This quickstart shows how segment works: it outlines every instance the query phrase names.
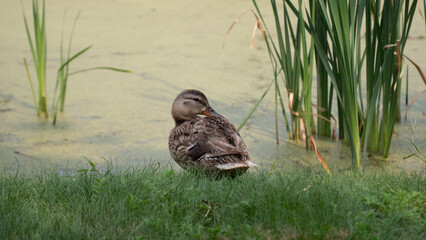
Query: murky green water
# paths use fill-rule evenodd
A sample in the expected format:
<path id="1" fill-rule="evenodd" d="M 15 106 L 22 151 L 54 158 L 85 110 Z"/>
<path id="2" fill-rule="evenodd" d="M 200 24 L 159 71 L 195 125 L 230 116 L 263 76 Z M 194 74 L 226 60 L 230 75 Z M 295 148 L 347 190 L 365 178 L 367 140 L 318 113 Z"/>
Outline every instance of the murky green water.
<path id="1" fill-rule="evenodd" d="M 167 148 L 168 134 L 174 123 L 170 115 L 171 102 L 182 89 L 191 88 L 200 89 L 205 93 L 216 110 L 238 125 L 261 95 L 272 77 L 271 68 L 261 35 L 256 37 L 254 49 L 250 49 L 249 45 L 255 19 L 250 15 L 244 16 L 232 31 L 226 45 L 226 57 L 222 57 L 222 42 L 227 29 L 240 13 L 252 7 L 251 1 L 152 1 L 126 0 L 82 1 L 48 1 L 47 10 L 48 64 L 48 105 L 52 103 L 54 83 L 59 60 L 59 48 L 63 11 L 67 8 L 66 30 L 70 31 L 75 14 L 82 9 L 72 44 L 75 52 L 93 43 L 94 48 L 71 64 L 72 70 L 95 66 L 112 66 L 133 70 L 133 75 L 104 71 L 95 71 L 72 76 L 69 80 L 65 113 L 59 117 L 57 125 L 52 127 L 51 120 L 37 119 L 22 57 L 31 58 L 19 2 L 15 0 L 2 0 L 0 6 L 0 168 L 8 170 L 24 169 L 29 170 L 45 166 L 57 166 L 61 168 L 73 168 L 86 164 L 81 156 L 86 156 L 97 163 L 103 163 L 105 157 L 125 166 L 138 166 L 150 162 L 173 163 Z M 272 91 L 241 133 L 251 153 L 254 162 L 267 167 L 277 159 L 278 167 L 320 166 L 313 152 L 304 151 L 304 145 L 287 140 L 282 120 L 280 126 L 281 145 L 275 146 L 274 101 Z M 404 121 L 396 127 L 390 158 L 385 163 L 394 169 L 417 170 L 426 168 L 424 162 L 414 159 L 402 160 L 410 151 L 400 137 L 408 137 L 410 121 Z M 344 169 L 350 167 L 350 151 L 345 144 L 319 139 L 316 143 L 331 169 Z M 426 139 L 425 95 L 417 100 L 409 112 L 408 119 L 417 122 L 418 127 L 414 136 L 417 143 L 424 143 Z M 411 57 L 426 71 L 426 38 L 414 38 L 407 44 L 406 54 Z M 418 74 L 410 66 L 410 100 L 425 87 Z M 410 36 L 425 36 L 424 22 L 417 13 Z M 25 12 L 29 17 L 31 13 L 31 1 L 24 0 Z M 368 161 L 368 165 L 377 166 L 377 161 Z"/>

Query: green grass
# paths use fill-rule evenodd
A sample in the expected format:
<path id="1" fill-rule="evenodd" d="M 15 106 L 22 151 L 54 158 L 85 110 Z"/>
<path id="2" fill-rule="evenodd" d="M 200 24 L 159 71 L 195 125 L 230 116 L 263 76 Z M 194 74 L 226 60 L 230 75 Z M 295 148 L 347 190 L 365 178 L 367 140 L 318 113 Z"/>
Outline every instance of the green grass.
<path id="1" fill-rule="evenodd" d="M 86 169 L 71 175 L 61 175 L 53 171 L 44 171 L 31 176 L 3 174 L 0 178 L 0 236 L 11 239 L 98 239 L 102 238 L 115 239 L 165 239 L 340 239 L 421 239 L 425 237 L 425 179 L 419 174 L 392 174 L 379 171 L 362 174 L 350 172 L 335 174 L 332 178 L 322 171 L 309 170 L 277 171 L 270 175 L 261 171 L 246 174 L 234 180 L 226 178 L 215 180 L 205 176 L 198 176 L 185 172 L 176 172 L 168 168 L 150 166 L 142 169 L 131 168 L 126 170 L 100 171 L 93 165 L 92 170 Z"/>

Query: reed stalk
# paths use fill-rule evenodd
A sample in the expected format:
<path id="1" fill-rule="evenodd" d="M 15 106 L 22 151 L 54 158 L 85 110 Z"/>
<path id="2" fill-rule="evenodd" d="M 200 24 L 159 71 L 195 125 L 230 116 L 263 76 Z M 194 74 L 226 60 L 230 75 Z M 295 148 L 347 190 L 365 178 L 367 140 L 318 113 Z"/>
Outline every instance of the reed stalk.
<path id="1" fill-rule="evenodd" d="M 272 37 L 259 8 L 256 0 L 252 0 L 258 14 L 267 33 L 267 37 L 266 41 L 270 58 L 272 63 L 278 63 L 280 71 L 282 71 L 281 77 L 286 90 L 289 101 L 290 125 L 288 123 L 281 97 L 278 84 L 275 85 L 280 97 L 280 103 L 283 113 L 289 138 L 296 139 L 300 139 L 303 129 L 307 128 L 306 134 L 310 134 L 311 119 L 310 112 L 311 103 L 309 98 L 305 103 L 303 98 L 311 95 L 312 73 L 309 69 L 308 66 L 313 60 L 313 56 L 305 41 L 307 37 L 303 37 L 304 32 L 303 15 L 298 16 L 297 30 L 294 30 L 289 16 L 289 12 L 287 6 L 283 4 L 282 20 L 275 0 L 271 0 L 271 5 L 275 23 L 276 38 Z M 309 113 L 306 114 L 303 110 L 303 104 L 308 107 Z M 309 137 L 304 136 L 307 141 L 307 147 L 309 147 Z M 305 64 L 307 67 L 305 72 L 303 72 Z M 303 122 L 300 118 L 304 116 L 308 116 L 303 118 Z M 306 79 L 304 82 L 302 78 Z M 293 4 L 291 7 L 294 8 Z"/>
<path id="2" fill-rule="evenodd" d="M 318 135 L 325 136 L 331 136 L 331 127 L 330 122 L 332 103 L 332 95 L 333 87 L 331 84 L 329 88 L 328 76 L 327 72 L 322 62 L 318 56 L 317 50 L 315 48 L 315 59 L 317 79 L 317 104 L 319 107 L 317 111 L 318 116 L 317 123 Z M 318 4 L 314 5 L 316 0 L 310 0 L 310 9 L 311 15 L 315 14 L 313 25 L 320 44 L 325 52 L 329 52 L 328 48 L 328 44 L 325 19 Z M 324 117 L 325 119 L 321 118 L 320 116 Z"/>
<path id="3" fill-rule="evenodd" d="M 407 40 L 417 2 L 391 0 L 382 2 L 378 1 L 367 4 L 365 9 L 366 13 L 366 32 L 365 36 L 366 54 L 366 63 L 367 105 L 368 107 L 366 116 L 364 120 L 366 127 L 362 134 L 364 145 L 364 152 L 366 149 L 376 152 L 381 152 L 384 157 L 388 156 L 395 121 L 398 121 L 400 113 L 399 112 L 401 88 L 402 83 L 401 76 L 403 50 Z M 387 46 L 393 46 L 391 49 Z"/>
<path id="4" fill-rule="evenodd" d="M 409 96 L 408 92 L 409 86 L 409 77 L 408 79 L 409 73 L 409 68 L 407 65 L 406 74 L 406 92 L 405 105 L 408 105 L 408 100 Z"/>
<path id="5" fill-rule="evenodd" d="M 67 85 L 68 78 L 69 72 L 69 63 L 65 67 L 60 70 L 58 70 L 56 84 L 55 88 L 52 108 L 53 118 L 53 124 L 55 124 L 59 105 L 60 105 L 60 111 L 63 112 Z M 71 57 L 71 50 L 73 35 L 78 17 L 79 17 L 80 11 L 76 16 L 71 32 L 68 45 L 68 49 L 66 57 L 64 51 L 64 29 L 66 14 L 66 10 L 64 13 L 62 30 L 61 34 L 60 53 L 60 67 Z M 59 95 L 57 98 L 58 87 L 59 89 Z"/>
<path id="6" fill-rule="evenodd" d="M 34 87 L 33 81 L 32 81 L 29 69 L 28 64 L 26 60 L 26 58 L 24 58 L 24 63 L 26 71 L 30 86 L 33 98 L 34 104 L 34 105 L 37 109 L 37 112 L 39 116 L 40 114 L 39 109 L 36 107 L 38 106 L 37 101 L 36 93 Z"/>
<path id="7" fill-rule="evenodd" d="M 303 55 L 302 67 L 303 70 L 301 75 L 303 84 L 303 91 L 304 113 L 304 124 L 306 129 L 305 133 L 305 137 L 306 149 L 310 149 L 310 140 L 312 124 L 311 121 L 312 117 L 311 113 L 312 111 L 312 105 L 311 101 L 312 97 L 312 84 L 313 72 L 314 48 L 314 43 L 312 39 L 311 40 L 310 46 L 308 49 L 307 43 L 307 39 L 305 31 L 305 25 L 302 6 L 302 2 L 303 1 L 299 0 L 299 7 L 298 24 L 300 24 L 300 28 L 302 43 L 302 51 Z M 315 9 L 315 1 L 311 1 L 311 8 Z M 315 11 L 313 17 L 315 20 Z M 315 22 L 312 23 L 315 24 Z"/>
<path id="8" fill-rule="evenodd" d="M 78 52 L 72 56 L 71 55 L 72 42 L 75 29 L 78 18 L 79 18 L 80 12 L 76 15 L 73 24 L 68 43 L 68 48 L 65 56 L 64 43 L 64 27 L 66 12 L 64 14 L 63 26 L 61 35 L 60 54 L 60 66 L 57 72 L 57 76 L 52 107 L 52 111 L 53 123 L 55 126 L 57 118 L 58 108 L 60 112 L 64 112 L 64 107 L 68 80 L 69 74 L 69 67 L 71 62 L 90 49 L 93 46 L 91 45 Z"/>
<path id="9" fill-rule="evenodd" d="M 33 27 L 34 27 L 34 42 L 30 33 L 30 29 L 23 9 L 22 0 L 21 4 L 25 26 L 27 36 L 32 55 L 33 60 L 38 81 L 38 102 L 36 106 L 38 117 L 43 113 L 46 119 L 49 117 L 46 99 L 46 85 L 45 81 L 46 73 L 47 43 L 46 38 L 45 9 L 45 1 L 43 0 L 42 6 L 40 12 L 39 1 L 37 0 L 33 0 L 32 3 Z M 30 83 L 32 84 L 31 78 L 29 72 L 27 71 Z M 34 88 L 32 88 L 33 94 L 35 96 Z M 25 60 L 25 65 L 27 69 L 27 64 Z"/>
<path id="10" fill-rule="evenodd" d="M 322 44 L 315 32 L 312 16 L 308 17 L 310 33 L 315 42 L 318 56 L 324 65 L 337 94 L 339 111 L 339 127 L 341 133 L 344 129 L 345 139 L 350 143 L 352 155 L 352 163 L 354 169 L 362 170 L 361 151 L 361 143 L 359 133 L 359 101 L 357 92 L 360 82 L 360 75 L 362 63 L 360 43 L 361 39 L 361 27 L 366 0 L 356 1 L 342 1 L 330 2 L 326 5 L 323 0 L 318 0 L 319 5 L 326 24 L 327 33 L 334 50 L 329 54 L 323 49 Z"/>

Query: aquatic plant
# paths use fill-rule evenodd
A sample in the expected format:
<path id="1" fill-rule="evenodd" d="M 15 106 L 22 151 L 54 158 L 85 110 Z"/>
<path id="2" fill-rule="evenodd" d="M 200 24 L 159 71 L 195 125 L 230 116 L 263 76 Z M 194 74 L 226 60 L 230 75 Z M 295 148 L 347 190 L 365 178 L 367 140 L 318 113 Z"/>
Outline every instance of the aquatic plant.
<path id="1" fill-rule="evenodd" d="M 365 51 L 366 61 L 367 107 L 363 112 L 365 111 L 365 128 L 363 134 L 364 150 L 367 149 L 372 151 L 381 152 L 384 157 L 388 156 L 395 122 L 400 118 L 400 100 L 402 80 L 402 69 L 404 48 L 407 41 L 417 2 L 408 0 L 404 1 L 376 1 L 375 3 L 367 4 L 365 11 L 373 14 L 366 16 Z"/>
<path id="2" fill-rule="evenodd" d="M 338 101 L 339 121 L 339 137 L 347 139 L 351 147 L 353 167 L 360 170 L 362 169 L 361 154 L 361 143 L 359 133 L 359 117 L 360 112 L 357 91 L 361 82 L 361 69 L 363 61 L 361 53 L 361 27 L 366 1 L 344 1 L 328 2 L 327 7 L 323 1 L 319 0 L 318 2 L 327 25 L 326 26 L 327 33 L 330 39 L 330 47 L 331 51 L 328 55 L 322 47 L 322 43 L 317 38 L 313 29 L 312 22 L 312 18 L 308 17 L 312 37 L 315 41 L 318 56 L 324 65 L 327 71 L 335 90 Z"/>
<path id="3" fill-rule="evenodd" d="M 267 46 L 270 59 L 273 67 L 275 88 L 275 102 L 277 107 L 279 99 L 283 115 L 286 122 L 288 137 L 292 139 L 304 139 L 306 143 L 306 147 L 309 148 L 309 141 L 311 132 L 311 91 L 313 63 L 314 56 L 312 52 L 314 46 L 312 43 L 308 46 L 305 34 L 305 26 L 304 22 L 303 11 L 299 11 L 296 30 L 294 30 L 288 12 L 287 6 L 283 4 L 283 20 L 280 20 L 280 16 L 277 6 L 276 1 L 270 0 L 275 22 L 276 35 L 272 36 L 263 18 L 262 13 L 258 6 L 257 2 L 254 0 L 253 3 L 262 25 L 266 33 L 265 41 Z M 289 100 L 289 109 L 291 120 L 291 128 L 289 128 L 285 108 L 282 99 L 282 94 L 279 86 L 278 77 L 282 77 L 283 83 L 287 92 L 287 96 Z M 301 1 L 299 1 L 299 9 L 302 9 Z"/>
<path id="4" fill-rule="evenodd" d="M 70 63 L 78 57 L 88 51 L 93 45 L 88 46 L 71 56 L 71 49 L 73 36 L 76 24 L 80 14 L 80 11 L 76 16 L 74 22 L 69 39 L 68 46 L 67 54 L 65 57 L 64 49 L 63 36 L 64 34 L 62 30 L 61 38 L 60 59 L 60 66 L 57 72 L 57 77 L 54 95 L 52 109 L 53 124 L 55 124 L 57 119 L 58 107 L 60 112 L 64 111 L 66 91 L 68 79 L 69 76 L 80 73 L 95 70 L 110 70 L 118 72 L 131 73 L 131 70 L 122 69 L 111 67 L 93 67 L 79 70 L 74 72 L 70 72 L 69 69 Z M 66 14 L 64 14 L 64 23 L 65 19 Z M 59 96 L 57 93 L 59 90 Z"/>
<path id="5" fill-rule="evenodd" d="M 35 95 L 36 95 L 26 59 L 24 57 L 24 63 L 37 110 L 38 116 L 42 113 L 44 113 L 46 120 L 49 116 L 47 106 L 45 85 L 46 67 L 46 53 L 47 49 L 45 23 L 45 1 L 43 0 L 42 12 L 40 13 L 38 0 L 33 0 L 32 4 L 33 6 L 34 31 L 35 39 L 34 43 L 33 43 L 24 11 L 22 1 L 21 3 L 27 35 L 33 58 L 38 78 L 39 96 L 38 104 Z M 68 77 L 73 74 L 94 70 L 109 70 L 129 73 L 132 71 L 111 67 L 92 67 L 73 72 L 69 72 L 69 66 L 71 62 L 89 50 L 93 46 L 91 45 L 79 51 L 73 55 L 71 55 L 71 49 L 73 36 L 75 28 L 79 16 L 79 12 L 74 21 L 68 44 L 67 52 L 65 55 L 64 42 L 64 25 L 62 29 L 60 48 L 60 66 L 57 71 L 57 76 L 52 107 L 52 112 L 53 124 L 56 124 L 58 110 L 63 113 L 64 108 Z M 66 14 L 64 14 L 64 24 Z"/>
<path id="6" fill-rule="evenodd" d="M 425 127 L 423 126 L 418 126 L 416 125 L 416 121 L 414 121 L 414 123 L 409 125 L 410 131 L 410 135 L 409 137 L 401 138 L 401 139 L 409 144 L 408 149 L 409 147 L 410 152 L 411 153 L 403 158 L 405 159 L 409 159 L 407 158 L 415 157 L 423 161 L 424 162 L 426 162 L 426 156 L 422 154 L 421 150 L 420 152 L 421 147 L 425 146 L 426 144 L 426 142 L 420 143 L 422 144 L 417 144 L 414 139 L 414 137 L 415 129 L 418 127 Z"/>
<path id="7" fill-rule="evenodd" d="M 318 43 L 325 44 L 324 40 L 320 41 L 312 36 L 310 48 L 306 45 L 307 39 L 305 32 L 306 23 L 304 19 L 301 1 L 298 2 L 299 10 L 289 1 L 283 2 L 283 12 L 284 24 L 282 28 L 275 0 L 271 0 L 279 48 L 277 48 L 266 26 L 256 0 L 252 1 L 268 33 L 268 39 L 272 44 L 273 50 L 268 46 L 269 53 L 272 58 L 280 63 L 284 77 L 284 81 L 289 98 L 289 106 L 292 122 L 292 139 L 299 139 L 299 133 L 305 140 L 308 149 L 311 130 L 311 105 L 312 73 L 314 54 L 313 48 Z M 359 44 L 360 40 L 360 24 L 350 23 L 331 29 L 330 25 L 322 26 L 327 19 L 328 15 L 323 2 L 320 8 L 316 8 L 317 1 L 310 1 L 311 16 L 307 16 L 310 21 L 310 35 L 314 34 L 312 30 L 314 25 L 319 27 L 315 29 L 330 27 L 325 33 L 338 31 L 332 40 L 330 49 L 333 47 L 334 59 L 340 59 L 340 65 L 336 61 L 332 67 L 323 47 L 316 47 L 317 65 L 323 66 L 323 70 L 326 69 L 335 88 L 345 89 L 345 93 L 338 92 L 338 98 L 345 97 L 346 101 L 339 101 L 340 119 L 341 123 L 339 126 L 349 132 L 352 140 L 351 144 L 357 166 L 361 169 L 360 150 L 360 143 L 358 131 L 358 111 L 356 103 L 356 90 L 360 77 L 360 60 L 355 65 L 353 61 L 344 65 L 345 61 L 350 61 L 354 50 L 360 52 Z M 355 11 L 347 5 L 332 5 L 334 18 L 348 17 L 348 11 Z M 298 21 L 296 32 L 294 32 L 290 21 L 287 5 L 297 17 Z M 337 41 L 349 43 L 348 36 L 353 36 L 358 39 L 350 49 L 341 45 L 335 46 Z M 331 102 L 328 98 L 328 94 L 323 94 L 322 99 L 327 99 L 321 103 L 330 112 Z M 315 15 L 316 11 L 324 20 L 315 24 Z M 343 83 L 337 81 L 344 72 L 345 78 L 350 79 Z M 328 81 L 322 82 L 318 87 L 327 89 Z M 351 113 L 343 114 L 346 109 L 355 109 Z M 329 123 L 330 119 L 317 114 L 321 118 Z M 327 79 L 327 75 L 323 75 L 323 79 Z M 343 121 L 349 123 L 343 126 Z M 298 92 L 302 85 L 302 92 Z M 358 22 L 363 17 L 359 16 Z M 326 38 L 323 31 L 323 39 Z M 343 138 L 343 130 L 340 133 Z M 303 122 L 299 121 L 302 116 Z M 358 7 L 351 4 L 353 8 Z M 346 12 L 341 12 L 342 8 Z M 347 26 L 351 25 L 352 29 Z"/>
<path id="8" fill-rule="evenodd" d="M 425 15 L 426 13 L 426 0 L 424 0 L 423 3 L 424 11 L 423 11 Z M 426 16 L 423 16 L 425 23 L 425 31 L 426 29 Z"/>
<path id="9" fill-rule="evenodd" d="M 262 24 L 258 23 L 259 28 L 265 29 L 264 36 L 273 69 L 275 81 L 275 96 L 281 95 L 276 79 L 281 73 L 289 99 L 289 110 L 291 117 L 291 135 L 293 139 L 299 139 L 299 134 L 308 140 L 315 127 L 311 118 L 315 114 L 318 118 L 318 131 L 320 135 L 334 136 L 334 130 L 330 135 L 330 123 L 334 118 L 331 114 L 333 92 L 337 99 L 339 138 L 348 142 L 351 147 L 353 168 L 362 170 L 361 151 L 381 152 L 384 157 L 388 157 L 394 124 L 399 118 L 399 105 L 400 101 L 403 52 L 411 26 L 417 0 L 392 1 L 374 1 L 360 0 L 338 1 L 309 0 L 309 10 L 302 9 L 300 0 L 297 7 L 289 0 L 283 0 L 282 16 L 279 14 L 275 0 L 270 0 L 277 34 L 272 37 L 264 20 L 256 0 L 252 1 Z M 317 71 L 317 88 L 318 114 L 312 113 L 311 95 L 312 69 L 314 57 Z M 367 99 L 363 101 L 362 82 L 362 71 L 365 66 Z M 289 15 L 291 11 L 297 18 L 297 30 L 293 30 Z M 289 132 L 283 104 L 281 103 L 288 133 Z M 311 43 L 309 48 L 306 43 L 310 37 Z M 309 35 L 305 35 L 305 28 Z"/>
<path id="10" fill-rule="evenodd" d="M 276 1 L 271 0 L 271 3 L 275 24 L 276 35 L 272 36 L 264 20 L 261 12 L 255 0 L 252 1 L 257 12 L 251 11 L 257 20 L 253 34 L 253 38 L 257 28 L 261 31 L 265 41 L 273 71 L 274 77 L 261 97 L 242 122 L 238 128 L 239 131 L 252 115 L 274 83 L 275 106 L 276 142 L 279 143 L 278 126 L 278 102 L 282 111 L 282 115 L 284 119 L 288 138 L 296 140 L 304 139 L 306 149 L 313 149 L 318 159 L 322 164 L 327 173 L 332 175 L 316 146 L 314 138 L 312 136 L 315 132 L 315 126 L 313 118 L 312 108 L 311 97 L 314 53 L 313 55 L 314 46 L 313 39 L 308 47 L 304 19 L 302 8 L 302 1 L 298 1 L 297 27 L 295 32 L 289 16 L 287 6 L 283 5 L 284 18 L 281 23 Z M 288 121 L 284 104 L 282 99 L 282 95 L 279 78 L 283 80 L 283 84 L 287 93 L 289 104 L 289 109 L 291 120 L 291 129 Z M 236 23 L 240 17 L 250 11 L 246 11 L 239 16 L 229 28 L 225 36 L 224 45 L 230 31 Z M 294 5 L 290 5 L 291 9 L 295 9 Z M 314 8 L 316 2 L 311 2 Z"/>
<path id="11" fill-rule="evenodd" d="M 22 8 L 25 26 L 27 36 L 38 80 L 38 102 L 35 102 L 38 116 L 39 116 L 43 113 L 45 116 L 45 118 L 48 118 L 48 112 L 46 98 L 46 82 L 45 84 L 46 70 L 47 47 L 46 36 L 45 11 L 45 1 L 43 0 L 43 4 L 40 12 L 39 4 L 38 0 L 33 0 L 32 5 L 32 9 L 34 29 L 34 42 L 31 36 L 30 29 L 23 9 Z M 30 83 L 33 96 L 36 96 L 32 81 L 30 76 L 26 59 L 24 57 L 24 62 L 27 72 Z M 21 7 L 22 5 L 22 0 L 21 1 Z"/>
<path id="12" fill-rule="evenodd" d="M 327 7 L 324 1 L 319 0 L 322 12 L 327 24 L 327 33 L 330 39 L 332 50 L 329 54 L 322 48 L 322 44 L 315 32 L 312 22 L 312 18 L 308 17 L 311 35 L 315 40 L 317 54 L 323 63 L 328 65 L 326 69 L 334 86 L 338 101 L 340 138 L 345 138 L 351 145 L 353 164 L 358 169 L 362 169 L 360 150 L 362 144 L 371 151 L 380 151 L 384 157 L 388 156 L 395 121 L 398 119 L 401 87 L 401 74 L 403 49 L 407 40 L 415 9 L 416 1 L 385 1 L 382 5 L 381 1 L 348 1 L 328 2 Z M 362 101 L 361 72 L 364 60 L 366 60 L 366 78 L 367 100 L 365 109 Z M 361 47 L 361 30 L 364 19 L 365 10 L 365 47 Z M 396 55 L 392 49 L 385 47 L 397 46 Z M 382 101 L 378 100 L 382 95 Z"/>
<path id="13" fill-rule="evenodd" d="M 91 48 L 93 46 L 88 46 L 73 56 L 71 58 L 71 50 L 73 34 L 75 29 L 76 23 L 78 19 L 80 13 L 78 13 L 75 19 L 70 36 L 69 41 L 68 50 L 65 58 L 64 51 L 63 43 L 64 31 L 63 33 L 64 28 L 65 18 L 66 14 L 64 12 L 64 17 L 62 31 L 61 35 L 60 58 L 60 66 L 57 72 L 57 76 L 55 89 L 54 93 L 52 109 L 53 119 L 53 124 L 57 123 L 56 122 L 58 109 L 60 103 L 60 111 L 62 112 L 64 109 L 66 90 L 69 73 L 69 63 L 76 58 Z M 59 96 L 57 96 L 58 89 L 59 87 Z"/>
<path id="14" fill-rule="evenodd" d="M 333 127 L 333 133 L 331 133 L 331 126 L 333 91 L 333 84 L 329 84 L 328 75 L 323 62 L 319 58 L 318 51 L 315 47 L 315 60 L 317 83 L 317 112 L 318 116 L 317 119 L 317 131 L 318 135 L 322 136 L 326 136 L 336 138 L 335 134 L 336 126 Z M 316 0 L 310 0 L 311 4 L 309 10 L 311 15 L 314 20 L 312 23 L 318 40 L 318 44 L 320 44 L 324 52 L 328 53 L 330 51 L 327 36 L 326 25 L 326 21 L 322 12 L 319 4 L 312 4 Z"/>

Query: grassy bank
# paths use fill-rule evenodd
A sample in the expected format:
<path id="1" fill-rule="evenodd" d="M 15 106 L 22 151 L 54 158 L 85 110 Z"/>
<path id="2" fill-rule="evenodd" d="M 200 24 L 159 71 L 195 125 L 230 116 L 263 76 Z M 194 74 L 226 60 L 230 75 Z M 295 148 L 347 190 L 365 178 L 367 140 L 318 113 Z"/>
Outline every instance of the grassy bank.
<path id="1" fill-rule="evenodd" d="M 0 178 L 0 236 L 8 238 L 55 239 L 143 238 L 154 239 L 166 238 L 173 239 L 246 239 L 250 238 L 259 239 L 420 239 L 425 238 L 425 179 L 419 174 L 394 174 L 379 172 L 361 174 L 341 173 L 331 177 L 322 171 L 305 170 L 278 172 L 269 175 L 265 172 L 250 173 L 233 180 L 225 178 L 216 180 L 203 176 L 197 176 L 184 172 L 178 172 L 165 168 L 148 167 L 143 169 L 131 169 L 117 173 L 81 172 L 72 176 L 65 176 L 49 171 L 30 176 L 11 176 L 3 174 Z"/>

